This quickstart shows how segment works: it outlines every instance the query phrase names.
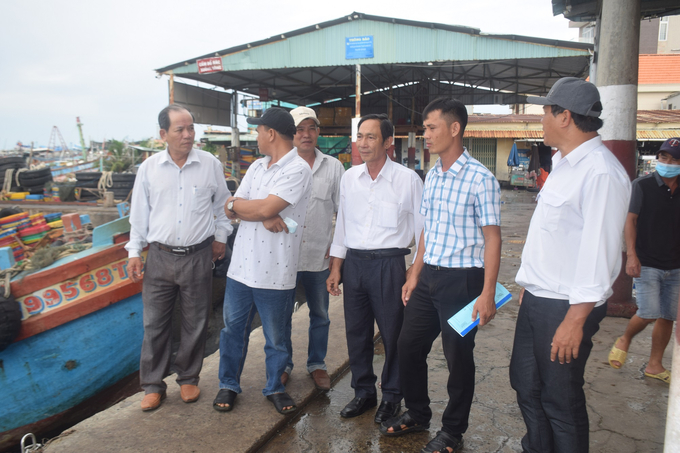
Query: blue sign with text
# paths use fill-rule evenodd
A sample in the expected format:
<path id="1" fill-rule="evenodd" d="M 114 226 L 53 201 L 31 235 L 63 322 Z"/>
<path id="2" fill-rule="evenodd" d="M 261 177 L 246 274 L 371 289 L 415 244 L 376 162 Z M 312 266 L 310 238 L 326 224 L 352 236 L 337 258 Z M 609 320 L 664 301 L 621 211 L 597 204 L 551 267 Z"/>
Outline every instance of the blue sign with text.
<path id="1" fill-rule="evenodd" d="M 373 58 L 374 56 L 373 36 L 361 36 L 357 37 L 346 37 L 346 59 L 356 59 Z"/>

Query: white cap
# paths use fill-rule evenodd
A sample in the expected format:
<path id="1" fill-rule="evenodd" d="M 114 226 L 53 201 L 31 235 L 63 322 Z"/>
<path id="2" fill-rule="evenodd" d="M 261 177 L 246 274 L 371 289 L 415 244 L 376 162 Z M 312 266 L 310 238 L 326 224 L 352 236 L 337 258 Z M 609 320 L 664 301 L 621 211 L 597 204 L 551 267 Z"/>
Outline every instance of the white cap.
<path id="1" fill-rule="evenodd" d="M 306 107 L 298 107 L 290 111 L 290 113 L 293 117 L 294 121 L 296 127 L 303 121 L 307 119 L 311 119 L 315 122 L 317 126 L 320 126 L 320 123 L 318 119 L 314 110 L 310 108 Z"/>

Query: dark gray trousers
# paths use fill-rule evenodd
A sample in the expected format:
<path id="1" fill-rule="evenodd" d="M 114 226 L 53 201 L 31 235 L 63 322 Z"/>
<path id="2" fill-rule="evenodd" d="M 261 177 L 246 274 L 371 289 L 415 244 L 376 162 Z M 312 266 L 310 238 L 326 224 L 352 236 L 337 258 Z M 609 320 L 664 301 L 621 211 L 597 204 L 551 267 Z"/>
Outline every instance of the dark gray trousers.
<path id="1" fill-rule="evenodd" d="M 149 248 L 145 267 L 142 296 L 144 309 L 143 313 L 144 335 L 140 363 L 140 384 L 146 393 L 157 393 L 165 390 L 167 386 L 162 379 L 170 373 L 172 337 L 172 317 L 175 301 L 179 295 L 181 315 L 181 340 L 174 364 L 177 374 L 177 384 L 182 385 L 197 385 L 202 366 L 211 301 L 212 289 L 212 248 L 209 246 L 187 256 L 178 256 L 161 250 L 153 243 Z"/>

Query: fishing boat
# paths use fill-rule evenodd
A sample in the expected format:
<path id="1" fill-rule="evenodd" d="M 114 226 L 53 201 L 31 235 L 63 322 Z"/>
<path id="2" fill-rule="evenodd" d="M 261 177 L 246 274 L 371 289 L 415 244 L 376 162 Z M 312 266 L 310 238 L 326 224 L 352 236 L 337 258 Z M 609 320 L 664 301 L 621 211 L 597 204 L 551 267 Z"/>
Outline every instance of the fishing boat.
<path id="1" fill-rule="evenodd" d="M 24 434 L 31 432 L 41 434 L 51 432 L 90 410 L 93 398 L 116 398 L 116 385 L 138 371 L 143 333 L 141 283 L 133 283 L 127 273 L 127 251 L 123 248 L 129 237 L 130 223 L 125 217 L 94 228 L 91 248 L 61 259 L 50 266 L 25 276 L 19 275 L 10 282 L 12 296 L 20 303 L 22 311 L 21 329 L 17 338 L 0 355 L 0 451 L 16 445 Z"/>

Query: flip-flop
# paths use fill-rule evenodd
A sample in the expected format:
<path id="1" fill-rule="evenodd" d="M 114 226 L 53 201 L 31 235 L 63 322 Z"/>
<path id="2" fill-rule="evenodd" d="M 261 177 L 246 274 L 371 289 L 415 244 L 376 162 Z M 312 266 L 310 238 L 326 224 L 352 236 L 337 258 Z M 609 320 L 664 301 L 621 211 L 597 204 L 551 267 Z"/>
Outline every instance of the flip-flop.
<path id="1" fill-rule="evenodd" d="M 663 381 L 665 383 L 670 384 L 671 382 L 671 374 L 669 370 L 665 370 L 662 372 L 657 374 L 653 374 L 645 372 L 644 373 L 645 376 Z"/>
<path id="2" fill-rule="evenodd" d="M 608 355 L 608 359 L 610 366 L 616 369 L 620 369 L 626 361 L 627 357 L 627 351 L 624 351 L 616 347 L 616 344 L 620 338 L 620 336 L 614 343 Z M 619 362 L 620 366 L 615 366 L 612 362 L 614 361 Z"/>
<path id="3" fill-rule="evenodd" d="M 290 396 L 284 392 L 282 393 L 275 393 L 267 396 L 267 399 L 273 403 L 277 411 L 281 414 L 285 414 L 293 412 L 297 410 L 294 402 Z M 286 407 L 291 407 L 288 409 L 283 409 Z"/>
<path id="4" fill-rule="evenodd" d="M 236 400 L 237 393 L 229 389 L 220 389 L 213 403 L 213 408 L 218 411 L 223 412 L 227 412 L 232 410 L 234 406 L 235 398 Z M 220 406 L 217 404 L 228 404 L 228 406 Z"/>

